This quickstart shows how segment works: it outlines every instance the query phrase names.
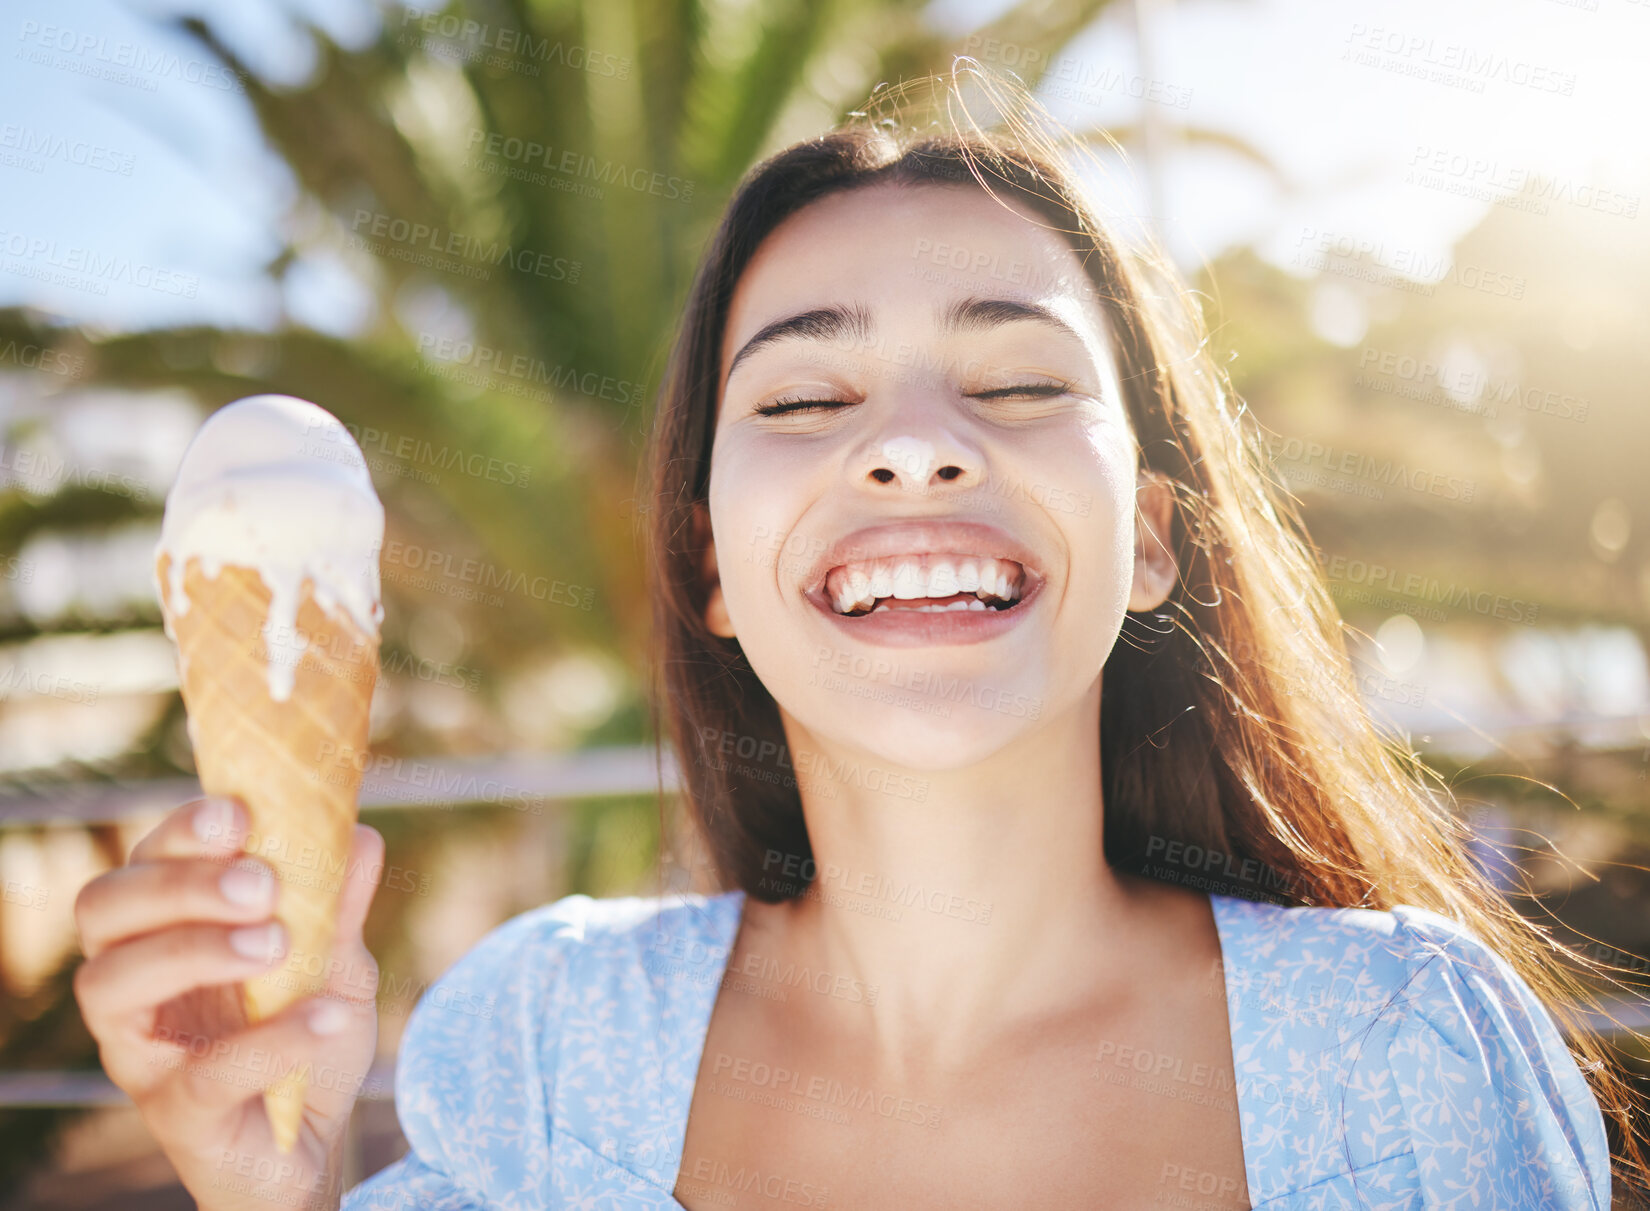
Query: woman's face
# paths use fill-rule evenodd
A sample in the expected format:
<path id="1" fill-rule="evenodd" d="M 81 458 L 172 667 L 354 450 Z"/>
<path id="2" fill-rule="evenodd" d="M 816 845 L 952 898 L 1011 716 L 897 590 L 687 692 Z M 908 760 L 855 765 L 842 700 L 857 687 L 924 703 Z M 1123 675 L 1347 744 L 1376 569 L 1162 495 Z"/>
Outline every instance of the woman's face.
<path id="1" fill-rule="evenodd" d="M 1125 412 L 1104 313 L 1075 254 L 1058 234 L 970 186 L 880 186 L 828 196 L 793 215 L 766 238 L 735 287 L 724 340 L 708 499 L 713 548 L 708 624 L 719 635 L 734 637 L 784 713 L 793 743 L 853 747 L 910 767 L 939 770 L 982 761 L 1016 736 L 1087 705 L 1126 612 L 1161 604 L 1172 582 L 1173 563 L 1152 533 L 1167 537 L 1170 498 L 1153 484 L 1139 494 L 1146 520 L 1136 522 L 1138 452 Z"/>

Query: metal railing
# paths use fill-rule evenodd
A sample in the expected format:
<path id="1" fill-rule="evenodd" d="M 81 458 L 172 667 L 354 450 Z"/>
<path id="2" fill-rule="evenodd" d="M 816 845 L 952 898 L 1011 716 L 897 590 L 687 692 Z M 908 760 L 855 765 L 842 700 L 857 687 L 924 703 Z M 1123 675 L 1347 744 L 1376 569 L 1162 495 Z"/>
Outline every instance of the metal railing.
<path id="1" fill-rule="evenodd" d="M 597 748 L 560 754 L 508 754 L 478 758 L 374 758 L 363 776 L 358 803 L 363 812 L 388 809 L 478 807 L 656 793 L 662 784 L 667 794 L 679 788 L 675 763 L 668 749 L 656 769 L 654 748 L 645 746 Z M 129 782 L 76 783 L 48 786 L 36 791 L 0 794 L 0 828 L 45 825 L 92 825 L 116 823 L 142 812 L 164 813 L 201 794 L 200 784 L 190 777 Z"/>
<path id="2" fill-rule="evenodd" d="M 674 793 L 680 785 L 678 768 L 668 750 L 659 758 L 650 746 L 585 750 L 576 753 L 506 755 L 480 759 L 400 760 L 377 764 L 365 774 L 359 802 L 362 813 L 395 809 L 456 809 L 594 798 Z M 163 813 L 200 794 L 199 783 L 183 778 L 131 783 L 78 784 L 27 794 L 0 795 L 0 828 L 57 825 L 83 827 L 115 823 L 141 813 Z M 113 1106 L 130 1101 L 101 1071 L 0 1071 L 0 1109 Z M 1605 1035 L 1650 1030 L 1650 1001 L 1621 999 L 1591 1016 L 1590 1027 Z M 394 1061 L 377 1061 L 370 1069 L 361 1097 L 370 1101 L 393 1101 Z M 349 1186 L 361 1179 L 360 1138 L 353 1125 L 346 1153 L 346 1176 Z"/>
<path id="3" fill-rule="evenodd" d="M 447 810 L 650 794 L 678 789 L 677 769 L 668 750 L 658 764 L 652 747 L 612 747 L 561 754 L 504 755 L 480 759 L 399 760 L 376 764 L 365 773 L 359 801 L 361 812 L 416 809 Z M 29 793 L 0 795 L 0 828 L 49 826 L 86 827 L 117 823 L 139 814 L 167 812 L 202 793 L 196 779 L 180 778 L 121 783 L 76 784 Z M 128 1096 L 101 1072 L 62 1070 L 0 1070 L 0 1109 L 90 1107 L 126 1104 Z M 361 1096 L 368 1101 L 392 1099 L 394 1061 L 379 1061 L 371 1069 Z"/>

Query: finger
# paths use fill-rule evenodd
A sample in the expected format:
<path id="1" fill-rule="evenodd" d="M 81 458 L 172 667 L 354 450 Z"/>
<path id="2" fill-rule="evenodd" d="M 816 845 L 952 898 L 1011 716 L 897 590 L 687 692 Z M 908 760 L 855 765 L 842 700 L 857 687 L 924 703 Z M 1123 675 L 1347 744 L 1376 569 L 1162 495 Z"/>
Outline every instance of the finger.
<path id="1" fill-rule="evenodd" d="M 241 849 L 250 826 L 250 818 L 244 805 L 231 796 L 209 796 L 183 804 L 167 814 L 157 826 L 137 842 L 128 860 L 128 865 L 166 858 L 184 858 L 235 852 Z"/>
<path id="2" fill-rule="evenodd" d="M 233 1138 L 260 1153 L 270 1152 L 275 1138 L 261 1095 L 280 1081 L 302 1081 L 303 1121 L 324 1138 L 333 1133 L 327 1125 L 343 1123 L 359 1096 L 388 1092 L 370 1072 L 378 1030 L 370 1010 L 311 997 L 254 1026 L 222 1038 L 174 1038 L 154 1045 L 163 1076 L 139 1096 L 145 1119 L 164 1125 L 168 1136 L 197 1143 Z M 317 1012 L 325 1006 L 333 1021 L 318 1021 Z"/>
<path id="3" fill-rule="evenodd" d="M 252 922 L 267 919 L 275 905 L 276 883 L 271 867 L 256 857 L 225 855 L 216 859 L 159 859 L 114 869 L 87 883 L 77 898 L 74 910 L 83 952 L 91 959 L 112 945 L 171 925 L 192 921 Z"/>
<path id="4" fill-rule="evenodd" d="M 382 876 L 385 844 L 382 835 L 369 826 L 356 824 L 340 887 L 338 914 L 330 948 L 326 955 L 294 951 L 288 964 L 321 979 L 319 991 L 332 998 L 367 1003 L 376 1002 L 379 977 L 376 961 L 364 944 L 362 936 L 364 922 Z"/>
<path id="5" fill-rule="evenodd" d="M 346 867 L 349 875 L 340 894 L 337 936 L 340 940 L 360 941 L 365 921 L 384 871 L 385 840 L 375 828 L 358 823 L 354 829 L 349 857 Z"/>
<path id="6" fill-rule="evenodd" d="M 75 991 L 88 1029 L 99 1039 L 148 1035 L 158 1007 L 193 989 L 242 981 L 271 967 L 283 955 L 287 941 L 284 928 L 276 920 L 240 926 L 192 923 L 168 928 L 111 947 L 81 965 L 75 973 Z"/>
<path id="7" fill-rule="evenodd" d="M 151 1089 L 144 1105 L 183 1136 L 216 1134 L 229 1112 L 295 1072 L 305 1076 L 305 1107 L 327 1121 L 344 1114 L 364 1091 L 375 1048 L 376 1022 L 372 1009 L 325 998 L 305 998 L 271 1018 L 224 1037 L 174 1035 L 155 1039 L 154 1050 L 171 1074 Z"/>

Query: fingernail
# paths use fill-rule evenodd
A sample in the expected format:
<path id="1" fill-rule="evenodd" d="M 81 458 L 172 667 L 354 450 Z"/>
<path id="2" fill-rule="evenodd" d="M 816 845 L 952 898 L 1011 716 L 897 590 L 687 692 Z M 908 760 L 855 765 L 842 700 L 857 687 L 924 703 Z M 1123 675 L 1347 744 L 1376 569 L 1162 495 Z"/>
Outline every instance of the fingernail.
<path id="1" fill-rule="evenodd" d="M 221 876 L 219 882 L 221 894 L 230 902 L 246 906 L 266 906 L 273 897 L 275 885 L 271 872 L 266 868 L 259 867 L 250 869 L 239 867 L 232 867 Z"/>
<path id="2" fill-rule="evenodd" d="M 336 1000 L 323 1000 L 309 1011 L 308 1019 L 310 1030 L 317 1035 L 326 1036 L 338 1034 L 349 1025 L 351 1016 L 347 1008 Z"/>
<path id="3" fill-rule="evenodd" d="M 267 962 L 280 957 L 283 952 L 281 945 L 281 927 L 278 922 L 269 922 L 258 925 L 245 926 L 232 931 L 229 935 L 230 946 L 239 954 L 247 958 Z"/>
<path id="4" fill-rule="evenodd" d="M 220 797 L 208 797 L 197 810 L 193 818 L 193 829 L 199 840 L 206 843 L 216 843 L 224 841 L 231 832 L 234 822 L 234 806 L 228 799 Z"/>

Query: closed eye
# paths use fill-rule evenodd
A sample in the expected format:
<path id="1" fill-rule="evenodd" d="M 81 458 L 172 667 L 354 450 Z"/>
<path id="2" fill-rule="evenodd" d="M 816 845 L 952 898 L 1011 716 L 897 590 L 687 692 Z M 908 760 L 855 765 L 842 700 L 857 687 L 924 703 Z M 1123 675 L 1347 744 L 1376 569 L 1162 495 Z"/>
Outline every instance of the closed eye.
<path id="1" fill-rule="evenodd" d="M 757 405 L 752 410 L 759 415 L 768 416 L 791 412 L 802 411 L 818 408 L 832 409 L 850 404 L 853 401 L 841 400 L 816 400 L 783 397 L 772 401 Z"/>
<path id="2" fill-rule="evenodd" d="M 971 398 L 982 399 L 1011 398 L 1040 398 L 1057 396 L 1072 391 L 1072 384 L 1060 382 L 1027 384 L 1005 387 L 970 393 Z"/>
<path id="3" fill-rule="evenodd" d="M 1046 398 L 1068 393 L 1072 388 L 1071 384 L 1061 382 L 1024 384 L 970 393 L 970 398 L 981 399 L 1031 398 Z M 854 401 L 783 397 L 753 407 L 757 415 L 768 416 L 818 409 L 832 410 L 849 405 Z"/>

